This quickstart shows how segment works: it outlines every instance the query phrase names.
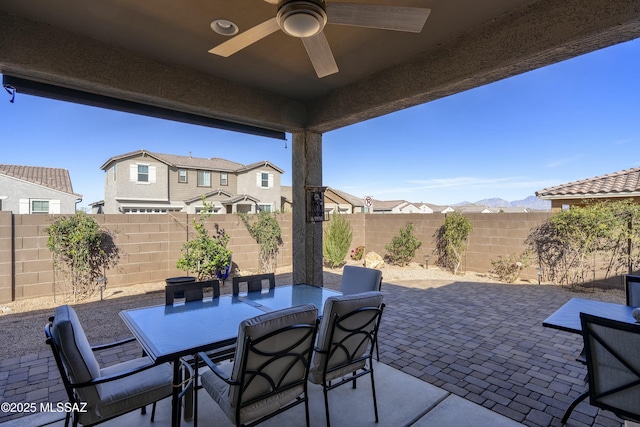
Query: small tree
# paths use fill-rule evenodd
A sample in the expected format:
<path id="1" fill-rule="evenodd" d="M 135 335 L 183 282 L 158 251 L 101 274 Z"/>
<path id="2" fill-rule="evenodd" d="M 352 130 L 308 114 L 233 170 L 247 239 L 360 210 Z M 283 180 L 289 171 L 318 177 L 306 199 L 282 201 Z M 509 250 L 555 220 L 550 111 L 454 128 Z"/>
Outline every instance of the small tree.
<path id="1" fill-rule="evenodd" d="M 46 247 L 53 253 L 54 271 L 65 273 L 70 279 L 74 301 L 84 298 L 92 294 L 97 286 L 97 279 L 103 276 L 106 269 L 115 265 L 119 256 L 118 247 L 114 244 L 112 235 L 107 231 L 100 228 L 95 220 L 82 211 L 78 211 L 75 215 L 57 219 L 45 231 L 49 236 Z"/>
<path id="2" fill-rule="evenodd" d="M 209 217 L 211 212 L 210 207 L 205 202 L 205 208 L 200 213 L 197 218 L 191 221 L 197 236 L 193 239 L 184 243 L 181 250 L 182 253 L 176 264 L 178 269 L 188 272 L 194 272 L 198 281 L 216 277 L 220 271 L 224 269 L 229 263 L 232 253 L 227 247 L 230 237 L 227 233 L 216 224 L 214 236 L 210 236 L 205 226 L 205 219 Z"/>
<path id="3" fill-rule="evenodd" d="M 334 213 L 331 217 L 323 238 L 323 254 L 325 261 L 332 269 L 343 265 L 347 254 L 351 245 L 352 239 L 352 232 L 350 224 L 345 215 Z"/>
<path id="4" fill-rule="evenodd" d="M 413 233 L 413 223 L 408 223 L 404 229 L 400 229 L 398 236 L 395 236 L 389 244 L 385 245 L 385 248 L 388 252 L 388 258 L 391 263 L 396 265 L 403 266 L 407 265 L 413 258 L 417 249 L 421 246 L 422 242 L 415 237 Z"/>
<path id="5" fill-rule="evenodd" d="M 454 212 L 447 215 L 443 224 L 439 229 L 436 236 L 436 246 L 437 264 L 445 267 L 457 275 L 463 259 L 468 245 L 468 236 L 473 229 L 472 225 L 469 219 L 458 212 Z"/>
<path id="6" fill-rule="evenodd" d="M 260 245 L 259 264 L 260 272 L 270 273 L 275 271 L 277 264 L 277 255 L 282 244 L 281 229 L 275 214 L 264 211 L 260 211 L 257 215 L 251 215 L 251 220 L 248 215 L 242 213 L 238 214 L 245 225 L 251 236 Z"/>

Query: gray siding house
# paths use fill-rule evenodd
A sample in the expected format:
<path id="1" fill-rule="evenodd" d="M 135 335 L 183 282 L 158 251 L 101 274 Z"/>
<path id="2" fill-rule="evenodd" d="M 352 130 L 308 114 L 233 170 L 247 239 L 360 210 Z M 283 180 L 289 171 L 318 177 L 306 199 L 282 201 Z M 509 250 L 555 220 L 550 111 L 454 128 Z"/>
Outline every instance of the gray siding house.
<path id="1" fill-rule="evenodd" d="M 253 213 L 259 210 L 272 211 L 279 211 L 281 206 L 280 177 L 284 171 L 266 160 L 248 165 L 242 164 L 219 158 L 200 158 L 150 152 L 144 149 L 110 158 L 101 167 L 104 171 L 105 198 L 102 212 L 106 214 L 121 213 L 154 213 L 177 212 L 198 213 L 203 207 L 202 197 L 213 206 L 213 213 Z"/>
<path id="2" fill-rule="evenodd" d="M 15 214 L 74 214 L 76 210 L 76 204 L 82 201 L 82 195 L 73 192 L 72 186 L 68 170 L 59 168 L 10 165 L 0 165 L 0 210 L 13 212 Z"/>

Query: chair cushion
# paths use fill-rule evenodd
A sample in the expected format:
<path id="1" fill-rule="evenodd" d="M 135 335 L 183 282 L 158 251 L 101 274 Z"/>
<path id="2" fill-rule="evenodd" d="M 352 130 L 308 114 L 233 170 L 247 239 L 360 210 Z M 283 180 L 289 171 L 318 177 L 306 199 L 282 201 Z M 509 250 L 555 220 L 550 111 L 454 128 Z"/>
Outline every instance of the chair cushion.
<path id="1" fill-rule="evenodd" d="M 291 325 L 300 324 L 314 325 L 317 319 L 317 308 L 311 304 L 280 310 L 247 319 L 240 323 L 236 350 L 233 367 L 226 367 L 231 373 L 231 380 L 240 380 L 243 362 L 242 357 L 245 350 L 245 338 L 250 335 L 254 341 L 270 333 Z M 202 385 L 232 421 L 235 421 L 235 409 L 240 397 L 240 387 L 227 385 L 208 369 L 201 376 Z M 258 418 L 273 412 L 284 405 L 292 401 L 304 391 L 304 387 L 300 385 L 265 399 L 259 400 L 252 404 L 241 408 L 240 414 L 242 423 Z M 270 387 L 258 377 L 245 390 L 243 394 L 243 402 L 255 398 L 268 391 Z M 266 358 L 252 354 L 247 361 L 247 369 L 256 369 L 263 364 Z M 279 360 L 284 363 L 277 363 L 270 365 L 268 374 L 277 377 L 278 371 L 285 368 L 284 361 Z M 304 369 L 291 370 L 287 375 L 288 378 L 304 378 Z M 279 337 L 263 342 L 269 345 L 269 350 L 273 350 L 283 337 Z M 287 336 L 287 342 L 282 345 L 289 345 L 292 341 Z M 304 333 L 300 331 L 291 331 L 294 335 Z"/>
<path id="2" fill-rule="evenodd" d="M 131 411 L 169 396 L 172 392 L 172 379 L 173 375 L 172 366 L 168 364 L 163 364 L 124 378 L 97 385 L 101 401 L 98 405 L 88 408 L 88 412 L 80 414 L 79 420 L 81 424 L 90 424 L 105 418 L 110 418 Z M 151 359 L 144 357 L 125 362 L 101 369 L 101 376 L 108 376 L 132 370 L 144 365 L 151 363 Z"/>
<path id="3" fill-rule="evenodd" d="M 353 266 L 344 266 L 340 289 L 343 294 L 355 294 L 374 291 L 378 291 L 381 279 L 382 272 L 379 270 L 368 268 Z"/>
<path id="4" fill-rule="evenodd" d="M 331 348 L 330 335 L 333 327 L 335 314 L 342 316 L 363 307 L 380 307 L 383 300 L 383 294 L 377 291 L 350 295 L 346 295 L 330 297 L 325 301 L 322 318 L 319 329 L 316 348 L 327 351 Z M 321 384 L 323 380 L 323 372 L 325 361 L 327 354 L 317 351 L 314 354 L 309 377 L 310 381 L 316 384 Z M 365 361 L 361 360 L 337 370 L 327 375 L 326 380 L 329 381 L 351 373 L 365 366 Z M 341 352 L 336 352 L 329 361 L 328 369 L 344 363 L 346 359 Z M 354 358 L 362 357 L 368 348 L 363 346 L 349 351 L 354 351 Z M 334 342 L 340 339 L 341 331 L 336 331 L 334 335 Z"/>
<path id="5" fill-rule="evenodd" d="M 68 305 L 64 305 L 56 308 L 54 318 L 52 330 L 52 337 L 58 347 L 62 351 L 60 355 L 72 383 L 81 383 L 89 381 L 100 376 L 100 367 L 95 357 L 74 309 Z M 77 390 L 78 394 L 81 399 L 91 405 L 100 401 L 99 395 L 95 387 L 84 387 Z"/>

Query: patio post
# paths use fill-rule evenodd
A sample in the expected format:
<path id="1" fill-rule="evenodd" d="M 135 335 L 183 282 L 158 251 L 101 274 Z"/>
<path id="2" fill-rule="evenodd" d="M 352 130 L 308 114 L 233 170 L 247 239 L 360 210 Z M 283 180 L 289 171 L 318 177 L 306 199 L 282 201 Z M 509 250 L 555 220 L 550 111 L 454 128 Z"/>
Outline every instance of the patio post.
<path id="1" fill-rule="evenodd" d="M 292 133 L 292 199 L 293 204 L 292 213 L 292 220 L 293 284 L 305 283 L 323 287 L 322 262 L 322 222 L 308 222 L 306 213 L 305 186 L 322 186 L 322 134 L 306 130 Z"/>

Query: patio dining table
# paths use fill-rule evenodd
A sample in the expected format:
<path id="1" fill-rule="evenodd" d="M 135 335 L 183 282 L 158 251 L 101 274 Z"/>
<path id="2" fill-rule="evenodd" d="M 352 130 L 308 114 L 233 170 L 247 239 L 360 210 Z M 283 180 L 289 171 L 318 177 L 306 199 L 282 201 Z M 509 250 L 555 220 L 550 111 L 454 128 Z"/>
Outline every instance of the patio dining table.
<path id="1" fill-rule="evenodd" d="M 342 293 L 328 289 L 305 284 L 275 287 L 269 290 L 223 296 L 173 305 L 163 305 L 120 311 L 120 316 L 136 338 L 148 356 L 157 364 L 173 362 L 172 426 L 178 426 L 180 422 L 180 392 L 181 385 L 180 358 L 193 355 L 201 351 L 210 351 L 235 344 L 239 323 L 246 319 L 275 310 L 311 303 L 317 307 L 321 317 L 325 299 Z"/>
<path id="2" fill-rule="evenodd" d="M 580 313 L 585 313 L 618 321 L 630 323 L 637 323 L 632 314 L 634 307 L 625 305 L 581 298 L 572 298 L 546 319 L 543 322 L 543 326 L 577 334 L 582 334 L 582 328 L 580 318 Z M 566 410 L 561 422 L 562 424 L 566 423 L 570 414 L 577 405 L 588 396 L 588 390 L 573 401 Z M 584 348 L 577 359 L 584 363 Z"/>

